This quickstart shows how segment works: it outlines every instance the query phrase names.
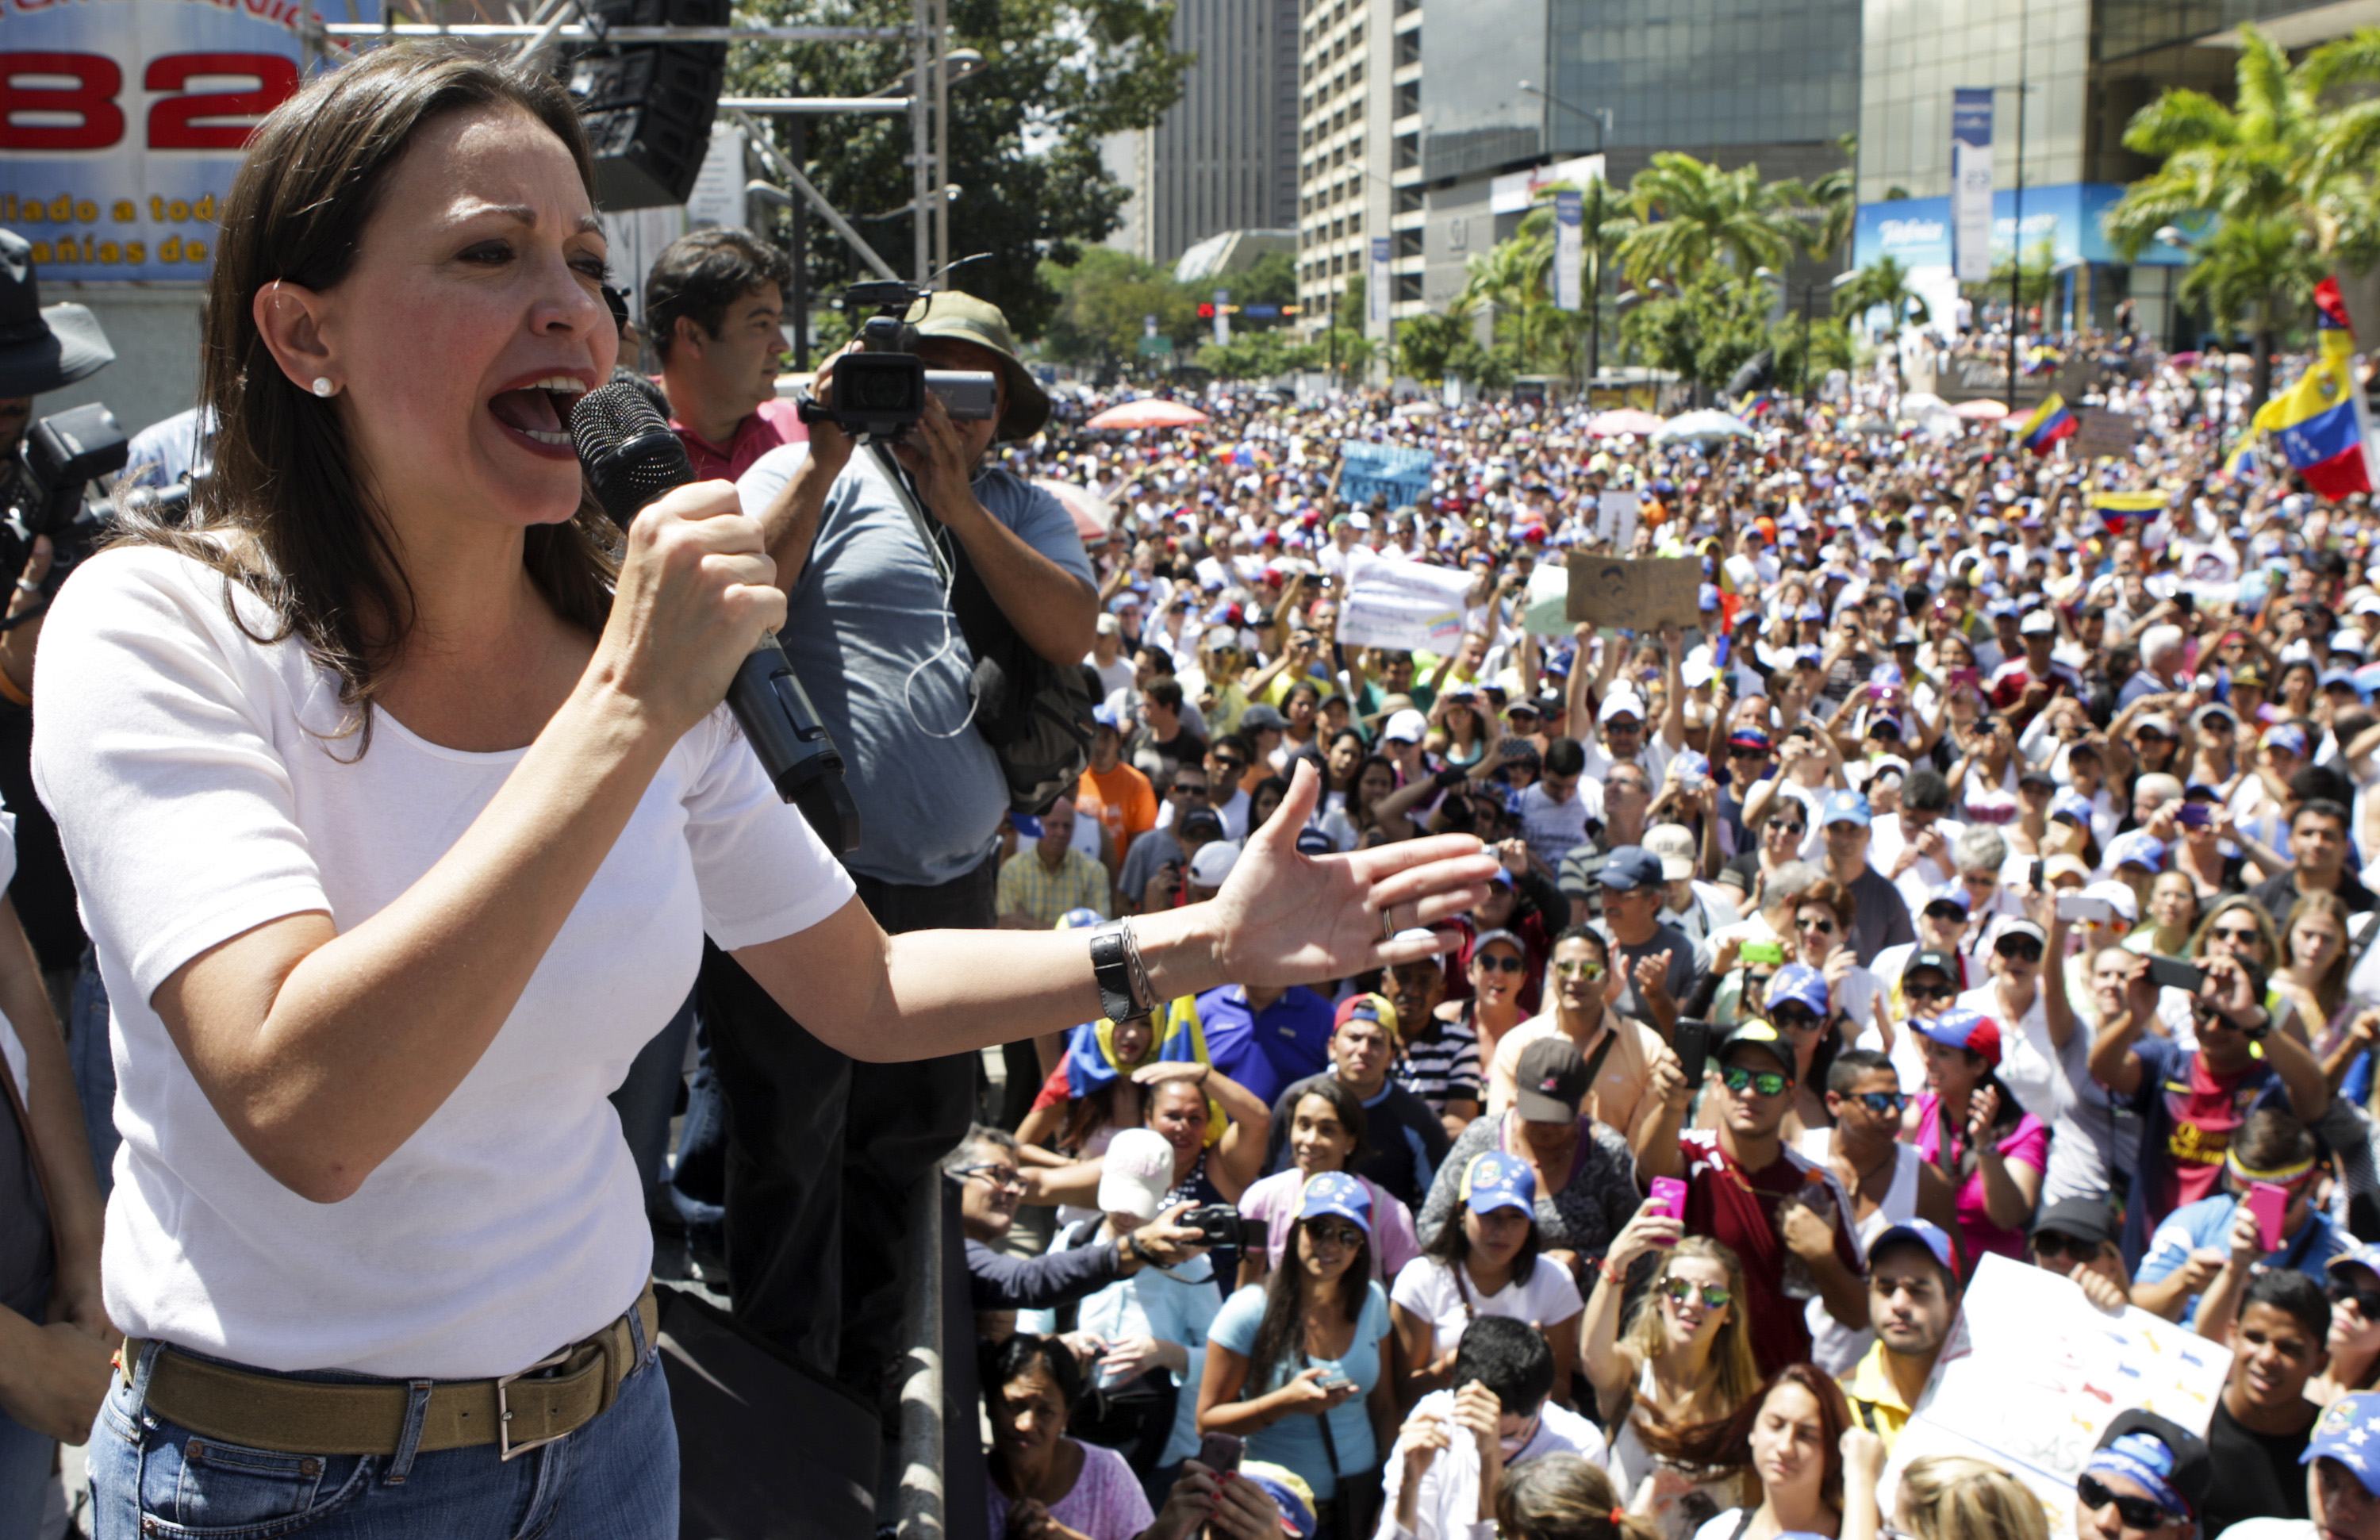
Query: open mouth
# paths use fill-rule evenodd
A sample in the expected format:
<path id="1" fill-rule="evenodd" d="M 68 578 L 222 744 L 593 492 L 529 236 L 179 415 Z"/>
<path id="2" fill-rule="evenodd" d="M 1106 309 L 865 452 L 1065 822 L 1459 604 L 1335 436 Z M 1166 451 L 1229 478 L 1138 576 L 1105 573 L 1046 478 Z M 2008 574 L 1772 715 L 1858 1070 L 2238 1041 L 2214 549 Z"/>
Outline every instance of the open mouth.
<path id="1" fill-rule="evenodd" d="M 589 387 L 583 381 L 569 375 L 558 373 L 540 377 L 499 392 L 488 402 L 488 409 L 502 426 L 543 452 L 567 455 L 575 453 L 567 424 L 571 411 Z"/>

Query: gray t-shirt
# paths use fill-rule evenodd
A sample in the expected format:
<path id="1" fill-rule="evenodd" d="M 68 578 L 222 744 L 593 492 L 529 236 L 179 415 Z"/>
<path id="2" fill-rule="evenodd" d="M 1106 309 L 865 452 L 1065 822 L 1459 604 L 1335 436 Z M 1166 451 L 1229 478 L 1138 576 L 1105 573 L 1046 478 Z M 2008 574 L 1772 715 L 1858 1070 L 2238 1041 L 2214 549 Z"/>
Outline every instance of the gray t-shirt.
<path id="1" fill-rule="evenodd" d="M 853 872 L 901 885 L 934 885 L 964 876 L 990 855 L 1009 804 L 1004 774 L 969 718 L 973 659 L 917 528 L 870 455 L 861 451 L 830 489 L 810 558 L 793 591 L 783 644 L 843 757 L 861 826 L 860 844 L 844 861 Z M 1090 585 L 1093 574 L 1072 519 L 1054 497 L 1002 468 L 978 474 L 973 491 L 988 511 L 1038 552 Z M 746 513 L 763 513 L 807 456 L 808 444 L 791 444 L 762 455 L 737 484 Z"/>

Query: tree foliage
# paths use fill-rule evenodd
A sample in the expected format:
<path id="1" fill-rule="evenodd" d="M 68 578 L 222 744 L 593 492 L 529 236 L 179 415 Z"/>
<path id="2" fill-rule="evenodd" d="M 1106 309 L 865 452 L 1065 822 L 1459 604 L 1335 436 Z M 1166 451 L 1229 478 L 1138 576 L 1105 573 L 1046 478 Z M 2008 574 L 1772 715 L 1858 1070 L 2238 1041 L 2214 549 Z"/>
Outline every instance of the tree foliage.
<path id="1" fill-rule="evenodd" d="M 1685 153 L 1658 152 L 1630 184 L 1629 200 L 1633 216 L 1621 232 L 1618 256 L 1629 280 L 1642 286 L 1657 279 L 1679 285 L 1715 265 L 1725 265 L 1746 276 L 1761 265 L 1782 269 L 1803 242 L 1803 224 L 1792 210 L 1807 197 L 1794 183 L 1765 183 L 1754 164 L 1725 171 Z"/>
<path id="2" fill-rule="evenodd" d="M 1101 167 L 1097 142 L 1105 134 L 1153 125 L 1178 96 L 1190 57 L 1169 46 L 1173 4 L 1160 0 L 950 0 L 951 45 L 980 51 L 982 68 L 950 88 L 949 180 L 960 188 L 948 217 L 952 256 L 990 255 L 953 274 L 953 285 L 999 304 L 1020 336 L 1040 335 L 1060 298 L 1041 265 L 1045 257 L 1063 260 L 1115 229 L 1125 191 Z M 827 198 L 849 216 L 881 213 L 912 201 L 911 130 L 904 114 L 851 114 L 808 118 L 805 169 Z M 876 91 L 902 77 L 911 62 L 905 42 L 888 41 L 740 47 L 732 56 L 728 88 L 734 94 L 857 96 Z M 832 0 L 824 7 L 790 0 L 752 0 L 742 14 L 757 24 L 905 25 L 913 13 L 906 0 Z M 815 293 L 865 275 L 857 259 L 822 221 L 811 220 L 808 246 Z M 909 273 L 910 224 L 906 219 L 861 226 L 897 272 Z M 791 125 L 776 118 L 771 127 L 783 148 Z"/>

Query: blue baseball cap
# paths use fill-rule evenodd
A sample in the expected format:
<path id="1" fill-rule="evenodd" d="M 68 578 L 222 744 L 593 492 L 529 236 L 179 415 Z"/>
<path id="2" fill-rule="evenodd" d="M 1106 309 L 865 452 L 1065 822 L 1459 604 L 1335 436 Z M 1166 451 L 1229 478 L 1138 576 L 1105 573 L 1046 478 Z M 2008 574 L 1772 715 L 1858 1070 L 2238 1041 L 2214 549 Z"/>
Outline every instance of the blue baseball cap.
<path id="1" fill-rule="evenodd" d="M 1603 889 L 1614 891 L 1632 891 L 1643 888 L 1659 888 L 1664 882 L 1662 864 L 1659 858 L 1640 845 L 1618 846 L 1610 851 L 1597 875 L 1597 880 Z"/>
<path id="2" fill-rule="evenodd" d="M 1957 1254 L 1952 1238 L 1937 1225 L 1925 1219 L 1913 1218 L 1889 1227 L 1868 1243 L 1867 1250 L 1871 1259 L 1888 1246 L 1903 1240 L 1921 1244 L 1953 1279 L 1959 1276 Z"/>
<path id="3" fill-rule="evenodd" d="M 1350 1220 L 1368 1237 L 1372 1234 L 1371 1212 L 1372 1199 L 1359 1180 L 1344 1172 L 1318 1173 L 1305 1184 L 1298 1219 L 1304 1220 L 1330 1215 Z"/>
<path id="4" fill-rule="evenodd" d="M 1817 968 L 1793 963 L 1779 968 L 1770 980 L 1765 1003 L 1770 1013 L 1780 1004 L 1792 1003 L 1803 1006 L 1823 1020 L 1828 1013 L 1829 994 L 1824 976 Z"/>
<path id="5" fill-rule="evenodd" d="M 1952 879 L 1938 886 L 1928 894 L 1924 907 L 1930 910 L 1937 903 L 1955 906 L 1962 916 L 1969 914 L 1973 906 L 1973 896 L 1961 882 Z"/>
<path id="6" fill-rule="evenodd" d="M 2002 1057 L 2002 1037 L 1999 1024 L 1990 1016 L 1971 1009 L 1954 1007 L 1933 1017 L 1913 1019 L 1910 1025 L 1922 1036 L 1941 1045 L 1974 1052 L 1995 1067 Z"/>
<path id="7" fill-rule="evenodd" d="M 2105 870 L 2111 873 L 2123 865 L 2139 865 L 2153 872 L 2162 870 L 2167 849 L 2163 843 L 2143 830 L 2135 830 L 2119 835 L 2108 843 L 2105 855 Z"/>
<path id="8" fill-rule="evenodd" d="M 2065 819 L 2080 826 L 2087 827 L 2093 819 L 2094 806 L 2090 798 L 2070 788 L 2058 790 L 2053 797 L 2048 815 L 2052 819 Z"/>
<path id="9" fill-rule="evenodd" d="M 2285 723 L 2268 729 L 2262 739 L 2266 747 L 2276 747 L 2302 758 L 2307 754 L 2309 746 L 2308 736 L 2302 728 L 2293 723 Z"/>
<path id="10" fill-rule="evenodd" d="M 2332 1403 L 2317 1422 L 2299 1463 L 2305 1464 L 2325 1458 L 2338 1461 L 2354 1473 L 2369 1494 L 2380 1497 L 2380 1392 L 2350 1394 Z"/>
<path id="11" fill-rule="evenodd" d="M 1524 1161 L 1495 1150 L 1475 1156 L 1464 1170 L 1460 1194 L 1469 1211 L 1477 1215 L 1501 1208 L 1514 1208 L 1525 1214 L 1533 1213 L 1536 1183 L 1533 1173 Z"/>
<path id="12" fill-rule="evenodd" d="M 1011 813 L 1011 826 L 1024 838 L 1038 840 L 1042 833 L 1042 825 L 1039 818 L 1027 814 Z"/>
<path id="13" fill-rule="evenodd" d="M 1863 794 L 1848 791 L 1837 791 L 1829 794 L 1824 801 L 1820 821 L 1822 826 L 1841 822 L 1850 822 L 1864 828 L 1871 825 L 1872 818 L 1869 803 Z"/>

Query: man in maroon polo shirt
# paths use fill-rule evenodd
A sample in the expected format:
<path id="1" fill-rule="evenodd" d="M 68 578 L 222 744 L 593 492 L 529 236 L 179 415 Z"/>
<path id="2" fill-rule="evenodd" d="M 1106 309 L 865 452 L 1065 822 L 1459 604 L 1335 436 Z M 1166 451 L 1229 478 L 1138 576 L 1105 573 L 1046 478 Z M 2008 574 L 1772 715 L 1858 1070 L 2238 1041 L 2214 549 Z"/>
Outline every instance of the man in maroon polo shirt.
<path id="1" fill-rule="evenodd" d="M 712 228 L 695 232 L 674 242 L 657 258 L 646 281 L 643 332 L 660 367 L 660 382 L 669 403 L 671 425 L 685 444 L 697 479 L 736 479 L 768 450 L 808 438 L 793 402 L 777 399 L 775 381 L 786 347 L 782 331 L 783 294 L 792 273 L 784 252 L 742 230 Z"/>

